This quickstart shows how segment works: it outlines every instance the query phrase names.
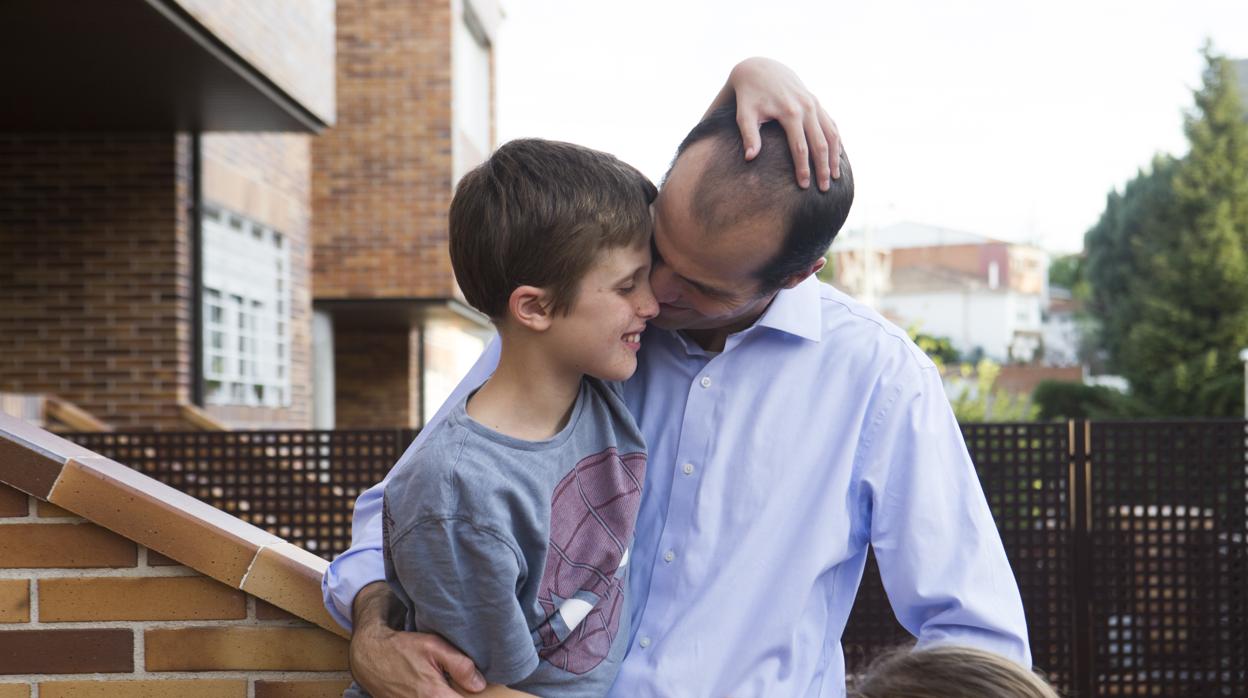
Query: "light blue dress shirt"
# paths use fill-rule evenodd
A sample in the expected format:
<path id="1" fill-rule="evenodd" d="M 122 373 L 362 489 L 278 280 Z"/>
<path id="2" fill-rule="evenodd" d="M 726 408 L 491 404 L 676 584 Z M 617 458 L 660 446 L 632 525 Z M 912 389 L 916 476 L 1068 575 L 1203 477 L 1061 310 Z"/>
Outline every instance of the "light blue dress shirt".
<path id="1" fill-rule="evenodd" d="M 848 296 L 812 278 L 780 293 L 755 325 L 729 337 L 723 352 L 712 356 L 679 334 L 650 328 L 645 335 L 637 374 L 624 385 L 624 396 L 648 441 L 649 465 L 631 560 L 632 644 L 611 694 L 620 698 L 771 697 L 837 697 L 845 694 L 844 663 L 840 640 L 862 576 L 868 545 L 874 546 L 886 590 L 899 622 L 924 644 L 959 643 L 993 651 L 1030 667 L 1026 627 L 1017 586 L 935 365 L 898 328 Z M 362 494 L 356 505 L 352 548 L 334 561 L 323 580 L 327 607 L 348 628 L 351 602 L 364 585 L 382 579 L 379 485 Z M 447 402 L 484 381 L 498 361 L 495 342 Z"/>

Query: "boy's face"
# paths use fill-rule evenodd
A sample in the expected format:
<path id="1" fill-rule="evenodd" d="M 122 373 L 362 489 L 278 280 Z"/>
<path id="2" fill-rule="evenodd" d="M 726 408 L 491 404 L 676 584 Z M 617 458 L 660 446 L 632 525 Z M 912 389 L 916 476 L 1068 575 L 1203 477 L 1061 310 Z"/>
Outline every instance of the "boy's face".
<path id="1" fill-rule="evenodd" d="M 568 314 L 555 316 L 549 329 L 552 351 L 557 352 L 565 365 L 581 373 L 612 381 L 621 381 L 631 377 L 637 366 L 636 354 L 640 347 L 640 336 L 649 320 L 657 314 L 658 306 L 650 287 L 649 279 L 651 260 L 648 245 L 629 248 L 617 248 L 601 252 L 596 262 L 581 280 L 577 296 Z"/>

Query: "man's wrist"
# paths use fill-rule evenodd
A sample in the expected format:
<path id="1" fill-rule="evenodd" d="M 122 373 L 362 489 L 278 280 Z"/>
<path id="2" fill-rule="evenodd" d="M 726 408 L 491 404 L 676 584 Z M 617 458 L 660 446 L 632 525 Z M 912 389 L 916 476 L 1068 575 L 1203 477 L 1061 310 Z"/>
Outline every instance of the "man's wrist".
<path id="1" fill-rule="evenodd" d="M 373 630 L 401 628 L 402 620 L 401 605 L 394 596 L 386 582 L 380 581 L 368 584 L 358 592 L 353 602 L 353 623 L 357 631 L 363 629 Z"/>

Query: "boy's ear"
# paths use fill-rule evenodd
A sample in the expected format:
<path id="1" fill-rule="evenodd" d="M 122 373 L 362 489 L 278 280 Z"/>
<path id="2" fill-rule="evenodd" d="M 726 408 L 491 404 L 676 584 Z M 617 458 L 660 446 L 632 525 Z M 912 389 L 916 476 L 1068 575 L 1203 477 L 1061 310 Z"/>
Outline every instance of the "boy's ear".
<path id="1" fill-rule="evenodd" d="M 509 298 L 508 309 L 513 321 L 530 330 L 538 332 L 544 331 L 550 327 L 552 314 L 549 309 L 549 299 L 546 291 L 538 287 L 523 285 L 513 290 Z"/>

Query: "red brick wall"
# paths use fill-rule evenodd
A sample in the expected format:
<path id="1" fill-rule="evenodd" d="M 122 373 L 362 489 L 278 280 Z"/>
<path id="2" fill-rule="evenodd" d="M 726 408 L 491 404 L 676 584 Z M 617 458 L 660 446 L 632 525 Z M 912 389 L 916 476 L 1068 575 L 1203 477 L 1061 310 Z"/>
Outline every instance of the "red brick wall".
<path id="1" fill-rule="evenodd" d="M 190 373 L 189 140 L 182 136 L 137 134 L 114 135 L 0 134 L 0 391 L 54 393 L 120 428 L 178 427 L 177 405 L 189 400 Z"/>
<path id="2" fill-rule="evenodd" d="M 345 640 L 241 591 L 229 587 L 58 508 L 0 484 L 0 654 L 0 698 L 28 698 L 36 684 L 41 698 L 99 697 L 123 695 L 231 698 L 293 696 L 316 698 L 340 696 L 348 682 Z"/>
<path id="3" fill-rule="evenodd" d="M 186 429 L 178 406 L 190 403 L 192 382 L 191 267 L 191 157 L 189 137 L 171 135 L 0 135 L 0 392 L 49 393 L 70 401 L 118 429 Z M 232 427 L 309 427 L 311 423 L 311 335 L 310 156 L 307 136 L 223 134 L 203 137 L 204 197 L 281 231 L 291 248 L 291 407 L 284 409 L 209 406 L 208 412 Z"/>
<path id="4" fill-rule="evenodd" d="M 372 328 L 338 327 L 335 332 L 335 360 L 336 428 L 343 429 L 409 427 L 420 426 L 419 399 L 419 330 L 389 327 Z"/>
<path id="5" fill-rule="evenodd" d="M 339 0 L 337 7 L 337 124 L 313 141 L 313 193 L 314 285 L 316 298 L 371 298 L 450 297 L 455 287 L 446 247 L 446 216 L 451 194 L 452 161 L 451 122 L 451 0 Z"/>

